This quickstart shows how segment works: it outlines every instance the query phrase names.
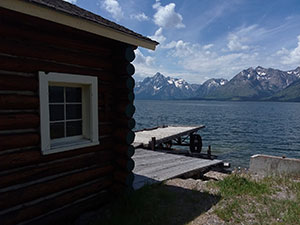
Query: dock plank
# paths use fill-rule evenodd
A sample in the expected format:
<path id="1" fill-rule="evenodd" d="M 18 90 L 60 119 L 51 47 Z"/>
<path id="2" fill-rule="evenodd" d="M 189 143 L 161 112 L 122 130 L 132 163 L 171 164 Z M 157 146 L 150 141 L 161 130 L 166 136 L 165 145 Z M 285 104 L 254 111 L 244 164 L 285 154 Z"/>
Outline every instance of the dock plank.
<path id="1" fill-rule="evenodd" d="M 197 171 L 202 171 L 209 167 L 217 165 L 222 163 L 222 160 L 212 160 L 196 158 L 185 156 L 171 154 L 148 150 L 142 149 L 136 149 L 133 159 L 135 162 L 135 167 L 133 171 L 135 176 L 133 186 L 134 189 L 138 189 L 146 184 L 150 184 L 164 181 L 165 180 L 181 176 L 190 172 Z"/>
<path id="2" fill-rule="evenodd" d="M 185 136 L 198 131 L 199 130 L 205 127 L 204 125 L 199 125 L 201 126 L 175 126 L 159 127 L 155 129 L 139 131 L 135 132 L 135 139 L 133 145 L 135 147 L 141 147 L 139 146 L 147 147 L 151 141 L 152 137 L 156 137 L 156 144 L 164 143 L 175 139 L 179 137 Z"/>

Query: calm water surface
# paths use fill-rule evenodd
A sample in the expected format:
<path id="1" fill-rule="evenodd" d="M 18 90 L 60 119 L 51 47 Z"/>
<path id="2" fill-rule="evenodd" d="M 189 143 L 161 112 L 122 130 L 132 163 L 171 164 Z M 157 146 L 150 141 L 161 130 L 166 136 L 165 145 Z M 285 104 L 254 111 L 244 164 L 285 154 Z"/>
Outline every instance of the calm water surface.
<path id="1" fill-rule="evenodd" d="M 229 102 L 207 101 L 165 101 L 135 100 L 136 112 L 134 116 L 137 124 L 135 129 L 140 129 L 152 127 L 160 125 L 198 125 L 202 124 L 207 127 L 199 131 L 203 139 L 203 150 L 206 150 L 208 145 L 212 145 L 212 152 L 225 161 L 231 163 L 233 167 L 248 167 L 250 156 L 256 154 L 266 154 L 300 158 L 300 103 L 257 102 Z"/>

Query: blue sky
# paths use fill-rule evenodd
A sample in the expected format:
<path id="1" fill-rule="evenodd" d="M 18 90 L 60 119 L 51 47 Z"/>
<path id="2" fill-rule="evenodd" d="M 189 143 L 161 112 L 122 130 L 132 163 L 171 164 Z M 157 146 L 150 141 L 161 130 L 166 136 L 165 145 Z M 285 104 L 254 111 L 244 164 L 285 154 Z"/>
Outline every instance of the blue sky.
<path id="1" fill-rule="evenodd" d="M 124 26 L 152 39 L 157 40 L 160 44 L 155 51 L 139 48 L 136 52 L 136 58 L 134 63 L 136 70 L 135 79 L 140 80 L 147 76 L 153 76 L 157 71 L 167 76 L 182 78 L 191 83 L 201 83 L 210 78 L 223 78 L 230 79 L 239 72 L 244 69 L 257 66 L 270 67 L 285 70 L 290 70 L 300 66 L 300 0 L 170 0 L 66 0 Z"/>

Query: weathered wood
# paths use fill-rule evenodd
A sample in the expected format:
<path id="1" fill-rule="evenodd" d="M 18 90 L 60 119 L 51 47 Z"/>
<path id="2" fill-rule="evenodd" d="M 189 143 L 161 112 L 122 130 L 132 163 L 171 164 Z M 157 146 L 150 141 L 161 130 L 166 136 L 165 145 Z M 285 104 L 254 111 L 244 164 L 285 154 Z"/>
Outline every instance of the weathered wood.
<path id="1" fill-rule="evenodd" d="M 202 126 L 186 127 L 175 126 L 159 127 L 154 129 L 138 131 L 136 132 L 136 136 L 135 140 L 134 145 L 137 146 L 141 144 L 144 146 L 149 147 L 151 146 L 151 138 L 154 137 L 156 138 L 156 145 L 163 143 L 165 143 L 169 141 L 177 139 L 179 137 L 192 134 L 205 127 L 206 126 L 200 125 Z"/>
<path id="2" fill-rule="evenodd" d="M 132 91 L 135 85 L 135 80 L 130 76 L 122 76 L 124 77 L 119 77 L 118 80 L 115 81 L 116 85 L 117 88 L 120 89 L 126 89 Z"/>
<path id="3" fill-rule="evenodd" d="M 122 156 L 123 155 L 127 156 L 129 158 L 133 156 L 135 151 L 134 147 L 131 145 L 126 145 L 116 144 L 114 147 L 114 151 L 115 151 Z"/>
<path id="4" fill-rule="evenodd" d="M 2 35 L 5 37 L 19 37 L 20 39 L 31 40 L 37 43 L 46 43 L 55 46 L 61 46 L 67 49 L 74 49 L 87 52 L 95 53 L 100 52 L 105 55 L 109 56 L 112 52 L 110 48 L 106 47 L 116 43 L 109 39 L 71 28 L 55 23 L 53 23 L 36 18 L 33 18 L 24 14 L 13 12 L 0 8 L 1 19 L 0 21 L 1 31 L 0 35 Z M 59 33 L 61 35 L 56 35 Z"/>
<path id="5" fill-rule="evenodd" d="M 60 49 L 56 47 L 52 47 L 40 44 L 29 42 L 24 41 L 20 41 L 20 39 L 14 40 L 9 40 L 5 38 L 0 38 L 1 45 L 0 46 L 0 52 L 21 57 L 28 57 L 38 59 L 50 60 L 50 61 L 70 64 L 81 65 L 87 67 L 99 68 L 103 69 L 112 70 L 112 62 L 102 57 L 98 57 L 87 55 L 89 54 L 84 54 L 84 51 L 80 52 L 73 52 L 66 49 Z"/>
<path id="6" fill-rule="evenodd" d="M 38 89 L 38 80 L 34 78 L 28 77 L 17 76 L 11 75 L 7 75 L 5 76 L 1 75 L 0 78 L 0 90 L 9 90 L 28 91 L 32 91 L 36 92 Z"/>
<path id="7" fill-rule="evenodd" d="M 116 126 L 119 127 L 126 128 L 130 129 L 130 130 L 134 128 L 136 124 L 135 120 L 133 118 L 121 117 L 119 115 L 115 121 Z"/>
<path id="8" fill-rule="evenodd" d="M 50 61 L 31 58 L 23 58 L 6 55 L 5 56 L 0 54 L 0 68 L 4 70 L 20 72 L 34 72 L 39 71 L 67 73 L 76 74 L 81 74 L 99 76 L 100 72 L 104 70 L 101 69 L 97 69 L 88 67 L 84 67 L 76 65 L 72 65 L 61 63 Z"/>
<path id="9" fill-rule="evenodd" d="M 38 97 L 34 96 L 16 95 L 0 95 L 0 109 L 37 109 L 39 106 L 39 101 Z M 1 61 L 0 63 L 1 65 Z"/>
<path id="10" fill-rule="evenodd" d="M 117 69 L 116 67 L 116 72 L 122 75 L 126 75 L 131 76 L 135 73 L 135 69 L 133 65 L 134 64 L 129 63 L 128 64 L 124 64 L 120 65 Z"/>
<path id="11" fill-rule="evenodd" d="M 50 197 L 45 201 L 40 201 L 35 204 L 32 204 L 28 206 L 24 206 L 19 210 L 13 211 L 9 213 L 5 214 L 1 216 L 1 221 L 6 225 L 13 225 L 18 223 L 22 221 L 29 220 L 35 217 L 41 216 L 58 208 L 71 204 L 77 204 L 76 200 L 84 199 L 90 195 L 99 193 L 102 190 L 109 187 L 111 184 L 111 179 L 106 179 L 108 180 L 103 180 L 82 186 L 71 191 L 55 195 L 56 196 Z"/>
<path id="12" fill-rule="evenodd" d="M 134 189 L 138 189 L 147 184 L 152 183 L 161 182 L 167 179 L 177 177 L 193 172 L 199 172 L 203 171 L 212 166 L 214 166 L 222 163 L 222 160 L 211 160 L 182 156 L 155 151 L 140 149 L 136 149 L 135 155 L 132 157 L 135 162 L 135 167 L 133 171 L 135 175 L 135 179 L 133 185 Z"/>
<path id="13" fill-rule="evenodd" d="M 130 145 L 134 140 L 135 136 L 134 132 L 128 129 L 120 128 L 121 129 L 117 129 L 114 133 L 114 136 L 119 140 L 122 142 L 128 144 L 126 145 Z"/>
<path id="14" fill-rule="evenodd" d="M 133 160 L 129 158 L 130 159 L 126 158 L 118 158 L 116 161 L 117 163 L 120 167 L 125 169 L 126 171 L 131 172 L 133 170 L 134 166 L 135 165 Z"/>
<path id="15" fill-rule="evenodd" d="M 99 211 L 101 208 L 105 210 L 108 206 L 109 202 L 113 197 L 107 190 L 88 196 L 73 203 L 68 204 L 63 206 L 63 210 L 57 208 L 51 212 L 47 212 L 47 214 L 38 218 L 34 219 L 30 221 L 25 221 L 25 223 L 30 222 L 30 225 L 41 225 L 39 224 L 47 225 L 51 225 L 55 224 L 60 225 L 71 224 L 84 212 L 89 212 L 95 210 Z M 107 186 L 110 187 L 111 185 Z"/>
<path id="16" fill-rule="evenodd" d="M 121 183 L 126 185 L 127 186 L 131 187 L 134 179 L 134 176 L 132 172 L 116 171 L 114 174 L 114 179 Z"/>
<path id="17" fill-rule="evenodd" d="M 127 47 L 125 50 L 125 58 L 128 62 L 132 62 L 135 58 L 135 54 L 133 49 L 130 45 L 130 47 Z"/>
<path id="18" fill-rule="evenodd" d="M 74 187 L 78 185 L 82 184 L 94 179 L 107 175 L 113 171 L 113 166 L 105 166 L 107 167 L 90 169 L 79 173 L 76 173 L 65 176 L 59 177 L 59 178 L 47 181 L 42 181 L 39 183 L 25 187 L 20 189 L 14 190 L 7 192 L 1 193 L 0 198 L 0 210 L 2 209 L 8 208 L 45 196 L 49 195 L 52 193 L 58 192 L 68 188 Z"/>
<path id="19" fill-rule="evenodd" d="M 39 145 L 40 139 L 40 138 L 39 134 L 31 133 L 27 134 L 23 134 L 7 135 L 1 135 L 0 138 L 0 152 L 1 150 L 12 149 L 22 147 L 35 146 Z"/>
<path id="20" fill-rule="evenodd" d="M 36 148 L 28 150 L 22 151 L 22 150 L 11 153 L 3 154 L 5 155 L 0 155 L 0 171 L 8 170 L 8 169 L 37 164 L 38 163 L 49 162 L 54 160 L 67 158 L 86 153 L 98 151 L 104 151 L 111 148 L 113 142 L 112 137 L 108 137 L 100 140 L 101 144 L 100 145 L 84 148 L 77 149 L 70 151 L 62 152 L 45 156 L 41 154 L 41 152 L 40 148 Z"/>
<path id="21" fill-rule="evenodd" d="M 4 115 L 0 115 L 0 130 L 12 130 L 19 129 L 38 128 L 40 124 L 40 122 L 39 115 L 35 114 L 8 114 Z"/>
<path id="22" fill-rule="evenodd" d="M 133 104 L 127 103 L 120 103 L 122 104 L 118 105 L 118 109 L 117 107 L 118 112 L 128 117 L 129 118 L 131 118 L 133 115 L 135 111 L 135 108 Z"/>
<path id="23" fill-rule="evenodd" d="M 24 167 L 20 167 L 19 169 L 15 169 L 4 171 L 4 175 L 0 175 L 0 188 L 18 184 L 24 183 L 43 178 L 49 176 L 57 174 L 63 173 L 77 169 L 95 165 L 104 166 L 111 164 L 112 158 L 113 160 L 113 155 L 111 151 L 101 151 L 97 152 L 93 152 L 76 156 L 62 160 L 58 160 L 50 162 L 42 163 L 31 165 Z"/>

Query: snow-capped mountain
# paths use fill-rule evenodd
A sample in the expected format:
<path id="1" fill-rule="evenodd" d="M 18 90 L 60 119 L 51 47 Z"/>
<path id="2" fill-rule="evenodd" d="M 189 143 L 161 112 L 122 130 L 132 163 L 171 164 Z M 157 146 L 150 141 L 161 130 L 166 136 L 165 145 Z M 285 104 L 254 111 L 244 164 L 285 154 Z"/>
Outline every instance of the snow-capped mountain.
<path id="1" fill-rule="evenodd" d="M 201 98 L 203 98 L 212 94 L 219 88 L 223 86 L 228 83 L 228 80 L 222 78 L 218 79 L 215 79 L 213 78 L 206 81 L 200 86 L 196 92 L 196 97 Z"/>
<path id="2" fill-rule="evenodd" d="M 259 66 L 254 69 L 252 67 L 242 71 L 234 77 L 226 84 L 220 88 L 210 95 L 210 97 L 220 98 L 225 99 L 254 99 L 258 100 L 267 97 L 269 97 L 281 91 L 300 78 L 300 67 L 290 71 L 283 71 L 276 69 L 269 68 L 267 69 Z"/>
<path id="3" fill-rule="evenodd" d="M 295 82 L 300 80 L 300 67 L 298 67 L 294 70 L 287 71 L 283 71 L 276 69 L 259 67 L 253 68 L 251 67 L 240 72 L 229 81 L 223 78 L 217 79 L 209 79 L 201 85 L 197 84 L 190 84 L 182 79 L 166 77 L 160 73 L 156 73 L 155 76 L 146 78 L 141 82 L 136 82 L 135 93 L 137 99 L 191 99 L 189 98 L 198 99 L 232 100 L 261 100 L 276 99 L 272 97 L 289 87 Z M 298 99 L 299 96 L 290 96 L 291 95 L 297 92 L 288 91 L 290 98 L 291 99 Z M 295 89 L 294 86 L 290 91 Z"/>
<path id="4" fill-rule="evenodd" d="M 137 99 L 184 99 L 193 97 L 195 94 L 195 90 L 198 90 L 199 85 L 190 84 L 184 80 L 175 78 L 167 77 L 158 72 L 152 77 L 147 77 L 142 81 L 136 83 L 135 90 L 135 94 Z"/>

